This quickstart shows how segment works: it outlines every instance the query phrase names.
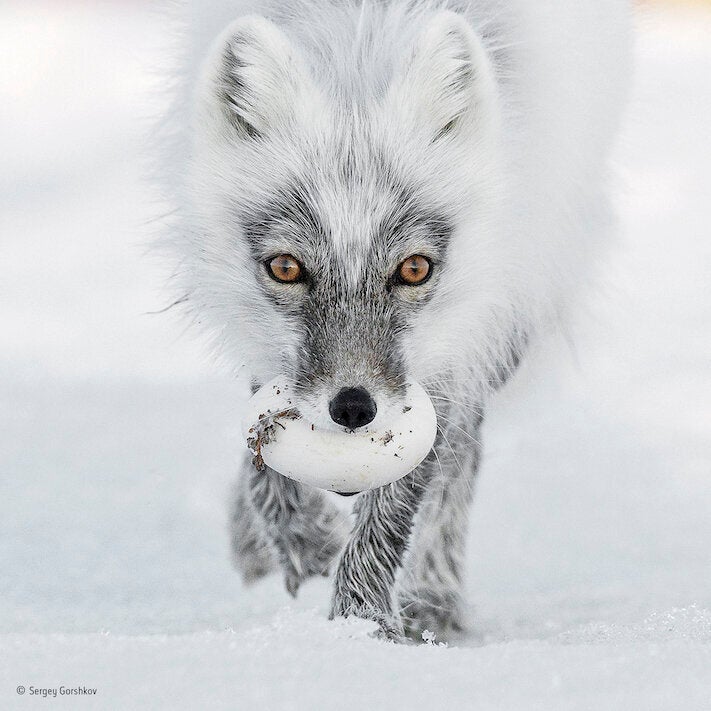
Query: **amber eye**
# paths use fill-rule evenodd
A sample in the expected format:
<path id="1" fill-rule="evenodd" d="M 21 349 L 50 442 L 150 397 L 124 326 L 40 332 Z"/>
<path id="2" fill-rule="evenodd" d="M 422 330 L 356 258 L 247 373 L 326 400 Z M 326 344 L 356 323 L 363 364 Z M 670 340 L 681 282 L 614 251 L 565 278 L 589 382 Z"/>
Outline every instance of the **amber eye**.
<path id="1" fill-rule="evenodd" d="M 267 261 L 266 265 L 269 273 L 272 278 L 279 282 L 286 283 L 294 283 L 302 280 L 304 276 L 304 270 L 302 266 L 293 256 L 286 254 L 281 254 Z"/>
<path id="2" fill-rule="evenodd" d="M 429 259 L 421 255 L 413 255 L 402 262 L 398 269 L 397 275 L 400 283 L 416 286 L 422 284 L 431 276 L 432 264 Z"/>

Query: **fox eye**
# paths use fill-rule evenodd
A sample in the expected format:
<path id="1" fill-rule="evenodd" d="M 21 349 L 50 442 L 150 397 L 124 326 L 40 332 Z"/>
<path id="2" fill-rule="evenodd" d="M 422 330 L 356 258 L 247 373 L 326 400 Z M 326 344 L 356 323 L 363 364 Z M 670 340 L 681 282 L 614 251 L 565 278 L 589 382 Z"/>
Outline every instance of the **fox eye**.
<path id="1" fill-rule="evenodd" d="M 431 274 L 432 270 L 432 263 L 428 258 L 421 255 L 413 255 L 404 260 L 398 267 L 397 276 L 398 281 L 402 284 L 413 286 L 421 285 L 427 281 Z"/>
<path id="2" fill-rule="evenodd" d="M 266 263 L 267 270 L 271 278 L 281 283 L 295 283 L 303 280 L 305 271 L 299 261 L 289 254 L 282 254 L 269 259 Z"/>

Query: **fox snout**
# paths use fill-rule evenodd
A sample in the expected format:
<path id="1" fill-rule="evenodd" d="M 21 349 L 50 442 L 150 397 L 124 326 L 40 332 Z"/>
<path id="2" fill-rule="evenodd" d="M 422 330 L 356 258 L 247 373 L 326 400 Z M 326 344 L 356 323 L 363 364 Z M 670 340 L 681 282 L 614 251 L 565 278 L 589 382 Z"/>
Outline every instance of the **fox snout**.
<path id="1" fill-rule="evenodd" d="M 361 387 L 349 387 L 341 389 L 329 404 L 329 413 L 333 421 L 340 425 L 352 430 L 366 425 L 373 421 L 377 412 L 377 406 L 375 401 L 367 390 Z"/>

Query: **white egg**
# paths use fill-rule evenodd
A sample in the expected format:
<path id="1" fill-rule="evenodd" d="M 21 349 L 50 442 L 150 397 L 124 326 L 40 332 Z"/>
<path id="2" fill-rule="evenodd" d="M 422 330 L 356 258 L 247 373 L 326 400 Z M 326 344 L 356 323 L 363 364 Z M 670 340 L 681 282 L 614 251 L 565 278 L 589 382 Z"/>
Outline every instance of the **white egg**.
<path id="1" fill-rule="evenodd" d="M 342 493 L 354 493 L 382 486 L 400 479 L 416 468 L 426 457 L 434 444 L 437 428 L 436 414 L 430 398 L 421 386 L 414 382 L 408 383 L 404 405 L 401 412 L 382 431 L 374 431 L 366 426 L 355 431 L 320 429 L 304 419 L 296 409 L 289 384 L 282 378 L 278 378 L 261 387 L 249 401 L 243 421 L 242 430 L 258 470 L 266 465 L 283 475 L 305 484 Z"/>

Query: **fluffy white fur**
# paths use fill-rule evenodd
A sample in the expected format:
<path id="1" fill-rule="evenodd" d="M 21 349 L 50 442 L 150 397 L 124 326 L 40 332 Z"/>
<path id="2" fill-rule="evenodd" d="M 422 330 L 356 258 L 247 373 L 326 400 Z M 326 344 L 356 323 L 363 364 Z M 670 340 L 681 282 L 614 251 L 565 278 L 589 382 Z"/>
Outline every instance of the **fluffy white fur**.
<path id="1" fill-rule="evenodd" d="M 270 0 L 197 0 L 180 5 L 178 91 L 167 122 L 166 174 L 176 208 L 166 239 L 176 259 L 177 295 L 195 321 L 208 331 L 218 352 L 260 384 L 282 374 L 304 376 L 297 406 L 310 422 L 331 427 L 328 404 L 340 387 L 365 386 L 378 403 L 375 427 L 383 428 L 401 403 L 401 378 L 418 379 L 433 394 L 441 431 L 430 458 L 404 480 L 361 496 L 354 531 L 341 557 L 335 581 L 332 615 L 353 614 L 374 619 L 388 636 L 399 638 L 404 625 L 411 633 L 461 629 L 461 569 L 472 477 L 479 461 L 478 437 L 482 405 L 515 365 L 528 344 L 549 329 L 564 326 L 570 307 L 589 279 L 611 226 L 606 185 L 609 152 L 620 117 L 628 72 L 626 0 L 297 0 L 286 5 Z M 264 574 L 278 558 L 291 593 L 307 576 L 324 572 L 342 544 L 331 535 L 338 518 L 318 491 L 300 487 L 271 471 L 256 474 L 246 466 L 235 511 L 234 552 L 246 579 Z M 278 253 L 298 254 L 315 278 L 310 286 L 277 284 L 267 276 L 263 261 Z M 436 274 L 422 287 L 387 286 L 400 261 L 414 253 L 434 257 Z M 394 584 L 401 569 L 406 571 L 398 598 Z M 434 237 L 446 231 L 446 248 Z"/>
<path id="2" fill-rule="evenodd" d="M 282 356 L 296 346 L 289 339 L 290 323 L 264 301 L 244 268 L 251 258 L 236 233 L 233 204 L 256 204 L 292 170 L 304 170 L 304 143 L 328 162 L 329 146 L 339 132 L 353 131 L 355 150 L 374 133 L 403 172 L 458 216 L 441 290 L 418 318 L 407 355 L 412 375 L 424 381 L 449 366 L 474 390 L 485 388 L 493 366 L 507 361 L 512 333 L 530 338 L 562 320 L 605 243 L 609 221 L 605 188 L 608 152 L 618 123 L 627 75 L 627 3 L 622 0 L 482 0 L 478 2 L 331 2 L 304 0 L 288 4 L 242 0 L 204 0 L 180 4 L 178 95 L 169 118 L 169 171 L 178 176 L 177 218 L 170 224 L 169 239 L 181 259 L 175 277 L 190 312 L 211 334 L 219 351 L 261 380 L 280 373 Z M 243 108 L 248 119 L 268 136 L 266 143 L 235 139 L 215 103 L 214 75 L 225 45 L 241 26 L 255 36 L 249 48 L 253 104 Z M 360 196 L 340 196 L 336 187 L 325 185 L 319 196 L 323 211 L 342 223 L 355 220 L 352 205 Z M 475 71 L 471 94 L 448 94 L 447 77 L 467 53 Z M 453 138 L 433 145 L 428 138 L 455 117 L 462 122 Z M 345 250 L 358 229 L 343 229 L 339 234 Z M 368 175 L 374 184 L 364 191 L 378 195 L 377 174 Z"/>

